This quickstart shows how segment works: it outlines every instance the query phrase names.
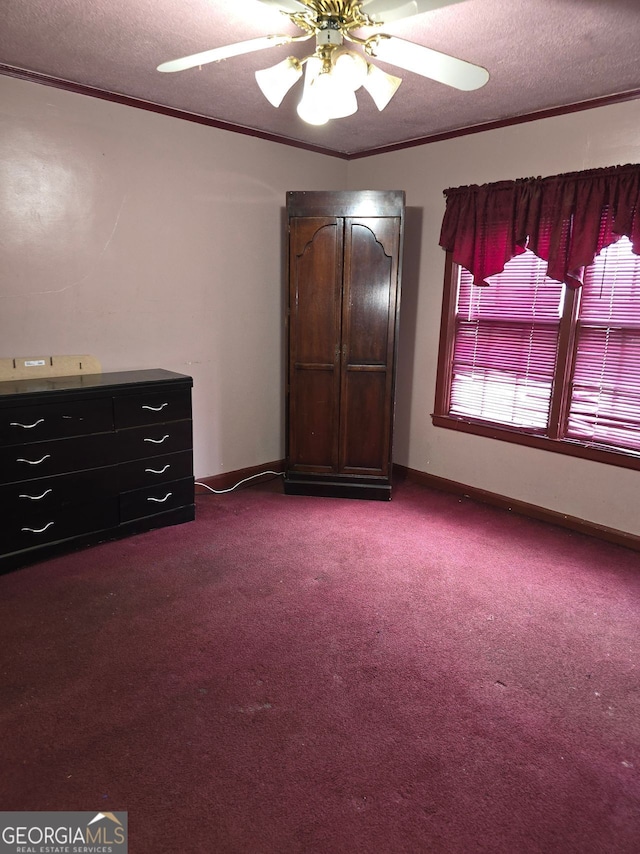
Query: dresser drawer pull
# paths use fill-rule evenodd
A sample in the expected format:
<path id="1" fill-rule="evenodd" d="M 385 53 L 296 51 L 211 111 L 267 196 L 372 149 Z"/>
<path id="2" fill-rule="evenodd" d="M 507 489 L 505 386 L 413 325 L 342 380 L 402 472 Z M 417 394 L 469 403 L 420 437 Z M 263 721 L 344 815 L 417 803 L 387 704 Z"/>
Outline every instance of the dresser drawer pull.
<path id="1" fill-rule="evenodd" d="M 143 441 L 156 444 L 162 444 L 166 439 L 170 438 L 169 434 L 166 434 L 160 439 L 145 438 Z"/>
<path id="2" fill-rule="evenodd" d="M 157 475 L 163 474 L 165 472 L 171 467 L 170 464 L 166 464 L 161 470 L 156 470 L 151 468 L 147 468 L 145 469 L 145 473 L 151 473 Z"/>
<path id="3" fill-rule="evenodd" d="M 10 422 L 10 426 L 14 426 L 19 427 L 26 429 L 31 429 L 37 426 L 41 423 L 44 423 L 45 418 L 41 418 L 31 424 L 23 424 L 19 422 Z"/>
<path id="4" fill-rule="evenodd" d="M 55 524 L 54 523 L 53 520 L 40 529 L 34 529 L 26 527 L 22 527 L 21 531 L 24 532 L 39 534 L 44 532 L 51 526 Z"/>
<path id="5" fill-rule="evenodd" d="M 155 412 L 159 412 L 169 405 L 169 404 L 170 403 L 166 402 L 156 407 L 149 405 L 142 405 L 142 407 L 141 408 Z"/>
<path id="6" fill-rule="evenodd" d="M 31 465 L 38 465 L 50 458 L 51 454 L 45 454 L 41 459 L 37 460 L 28 460 L 23 458 L 19 458 L 15 461 L 25 463 Z"/>
<path id="7" fill-rule="evenodd" d="M 54 491 L 50 488 L 46 490 L 40 495 L 19 494 L 19 498 L 23 499 L 27 499 L 31 500 L 36 501 L 43 499 L 48 494 Z"/>
<path id="8" fill-rule="evenodd" d="M 163 503 L 165 502 L 172 496 L 172 492 L 168 492 L 165 496 L 165 497 L 161 499 L 152 497 L 147 497 L 147 501 L 159 503 Z"/>

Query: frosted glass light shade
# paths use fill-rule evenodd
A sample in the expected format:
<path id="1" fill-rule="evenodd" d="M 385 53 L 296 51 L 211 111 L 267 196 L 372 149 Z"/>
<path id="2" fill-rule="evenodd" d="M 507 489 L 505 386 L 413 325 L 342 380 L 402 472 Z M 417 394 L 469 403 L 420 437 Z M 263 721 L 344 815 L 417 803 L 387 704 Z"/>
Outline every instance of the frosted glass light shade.
<path id="1" fill-rule="evenodd" d="M 322 60 L 314 56 L 312 56 L 307 59 L 305 70 L 303 96 L 297 108 L 298 115 L 307 123 L 315 125 L 319 125 L 326 124 L 329 119 L 328 111 L 325 103 L 318 98 L 312 88 L 312 84 L 319 75 L 322 69 Z"/>
<path id="2" fill-rule="evenodd" d="M 300 118 L 308 124 L 317 125 L 321 125 L 326 124 L 329 120 L 328 114 L 322 110 L 321 106 L 313 102 L 313 100 L 304 95 L 297 108 L 297 112 Z"/>
<path id="3" fill-rule="evenodd" d="M 336 82 L 354 92 L 364 84 L 367 74 L 367 63 L 363 55 L 354 51 L 344 48 L 337 48 L 332 55 L 332 61 L 333 69 L 331 73 L 335 77 Z"/>
<path id="4" fill-rule="evenodd" d="M 320 102 L 330 119 L 341 118 L 357 112 L 357 101 L 353 89 L 349 86 L 344 85 L 340 77 L 336 75 L 335 68 L 329 72 L 323 72 L 316 77 L 311 86 L 312 96 Z"/>
<path id="5" fill-rule="evenodd" d="M 280 106 L 284 97 L 294 84 L 299 80 L 303 73 L 300 62 L 294 57 L 287 57 L 286 59 L 272 67 L 254 72 L 259 87 L 269 102 L 276 108 Z"/>
<path id="6" fill-rule="evenodd" d="M 357 100 L 354 92 L 343 88 L 338 94 L 332 98 L 329 108 L 329 118 L 333 119 L 345 117 L 354 114 L 358 108 Z"/>
<path id="7" fill-rule="evenodd" d="M 395 93 L 402 81 L 401 78 L 388 74 L 381 69 L 369 63 L 366 78 L 363 85 L 370 95 L 379 111 L 382 111 L 387 105 Z"/>
<path id="8" fill-rule="evenodd" d="M 305 85 L 302 99 L 297 109 L 298 114 L 305 122 L 317 125 L 324 124 L 331 119 L 340 118 L 353 114 L 357 111 L 357 101 L 354 91 L 349 87 L 344 85 L 333 68 L 329 71 L 324 70 L 322 61 L 312 56 L 308 61 L 305 73 Z"/>

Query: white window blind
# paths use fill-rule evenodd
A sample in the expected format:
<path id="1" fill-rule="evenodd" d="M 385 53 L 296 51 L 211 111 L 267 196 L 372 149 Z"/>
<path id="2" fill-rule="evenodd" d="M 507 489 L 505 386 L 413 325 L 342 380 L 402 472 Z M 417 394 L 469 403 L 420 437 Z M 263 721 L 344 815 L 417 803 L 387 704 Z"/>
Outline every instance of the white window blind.
<path id="1" fill-rule="evenodd" d="M 640 257 L 632 253 L 630 240 L 624 237 L 601 252 L 586 272 L 582 291 L 576 335 L 577 344 L 567 429 L 567 435 L 582 441 L 640 450 Z"/>
<path id="2" fill-rule="evenodd" d="M 450 402 L 450 414 L 541 431 L 546 430 L 554 377 L 564 285 L 545 277 L 546 263 L 528 251 L 508 262 L 503 273 L 491 278 L 488 288 L 475 286 L 469 272 L 460 268 Z"/>

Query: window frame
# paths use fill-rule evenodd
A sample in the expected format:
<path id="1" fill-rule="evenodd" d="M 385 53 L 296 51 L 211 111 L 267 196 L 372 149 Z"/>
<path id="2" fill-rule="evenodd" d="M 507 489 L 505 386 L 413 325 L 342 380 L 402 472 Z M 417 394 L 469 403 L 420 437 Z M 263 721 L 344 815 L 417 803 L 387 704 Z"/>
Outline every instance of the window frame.
<path id="1" fill-rule="evenodd" d="M 453 260 L 452 252 L 446 251 L 444 285 L 438 354 L 434 411 L 431 415 L 434 426 L 531 447 L 640 471 L 640 452 L 612 447 L 596 443 L 586 443 L 579 440 L 561 435 L 561 426 L 565 424 L 569 401 L 570 382 L 572 377 L 578 312 L 580 299 L 580 289 L 566 288 L 565 305 L 560 323 L 556 369 L 552 392 L 547 435 L 532 433 L 530 429 L 498 424 L 464 416 L 452 415 L 448 413 L 451 390 L 451 379 L 455 337 L 455 319 L 458 273 L 459 266 Z"/>

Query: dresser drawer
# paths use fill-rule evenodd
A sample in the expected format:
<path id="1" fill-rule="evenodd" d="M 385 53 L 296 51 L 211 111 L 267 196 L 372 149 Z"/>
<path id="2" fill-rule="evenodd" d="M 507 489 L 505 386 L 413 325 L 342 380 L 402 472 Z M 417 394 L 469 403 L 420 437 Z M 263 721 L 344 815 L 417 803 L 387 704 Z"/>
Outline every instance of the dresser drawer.
<path id="1" fill-rule="evenodd" d="M 118 466 L 118 480 L 121 491 L 126 491 L 193 476 L 193 465 L 192 452 L 188 450 L 171 454 L 123 463 Z"/>
<path id="2" fill-rule="evenodd" d="M 122 493 L 120 497 L 120 521 L 124 522 L 153 515 L 188 505 L 194 504 L 194 482 L 192 477 L 147 488 Z"/>
<path id="3" fill-rule="evenodd" d="M 126 461 L 162 455 L 192 448 L 192 421 L 178 421 L 164 424 L 155 424 L 143 427 L 131 428 L 117 431 L 118 457 L 121 461 Z"/>
<path id="4" fill-rule="evenodd" d="M 47 439 L 55 439 L 113 431 L 113 402 L 111 397 L 83 401 L 59 402 L 26 406 L 19 406 L 10 410 L 0 410 L 0 445 L 15 445 L 36 442 Z"/>
<path id="5" fill-rule="evenodd" d="M 0 448 L 0 483 L 8 483 L 34 479 L 56 474 L 95 468 L 112 464 L 115 460 L 116 442 L 114 433 L 104 433 L 87 436 L 34 443 L 22 446 L 13 446 Z"/>
<path id="6" fill-rule="evenodd" d="M 132 395 L 123 395 L 114 400 L 115 425 L 117 429 L 171 421 L 191 420 L 191 396 L 190 389 L 169 389 L 169 390 Z"/>
<path id="7" fill-rule="evenodd" d="M 4 485 L 0 485 L 0 512 L 4 521 L 10 517 L 29 518 L 43 512 L 47 514 L 59 511 L 64 508 L 80 506 L 97 495 L 108 497 L 116 497 L 119 491 L 118 486 L 117 467 L 111 466 L 105 468 L 26 481 Z"/>
<path id="8" fill-rule="evenodd" d="M 87 532 L 107 529 L 118 525 L 118 499 L 114 497 L 102 497 L 70 507 L 64 507 L 47 512 L 43 509 L 26 514 L 24 518 L 12 517 L 3 524 L 3 553 L 33 548 L 44 544 L 77 536 Z"/>

